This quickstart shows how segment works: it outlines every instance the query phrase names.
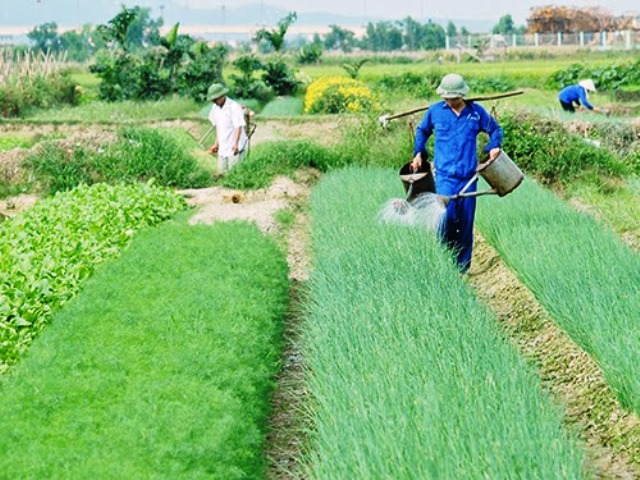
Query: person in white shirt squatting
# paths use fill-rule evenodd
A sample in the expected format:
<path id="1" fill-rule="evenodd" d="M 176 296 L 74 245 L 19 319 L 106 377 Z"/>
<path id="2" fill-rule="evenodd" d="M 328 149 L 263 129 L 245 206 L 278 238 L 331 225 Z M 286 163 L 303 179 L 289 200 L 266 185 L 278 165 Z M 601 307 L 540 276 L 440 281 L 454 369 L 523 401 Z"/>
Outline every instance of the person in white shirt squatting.
<path id="1" fill-rule="evenodd" d="M 216 129 L 216 139 L 210 150 L 212 154 L 218 153 L 218 169 L 220 173 L 226 172 L 242 161 L 244 157 L 248 140 L 246 130 L 245 115 L 241 105 L 226 96 L 228 89 L 221 84 L 215 83 L 208 88 L 207 99 L 213 103 L 208 118 Z"/>

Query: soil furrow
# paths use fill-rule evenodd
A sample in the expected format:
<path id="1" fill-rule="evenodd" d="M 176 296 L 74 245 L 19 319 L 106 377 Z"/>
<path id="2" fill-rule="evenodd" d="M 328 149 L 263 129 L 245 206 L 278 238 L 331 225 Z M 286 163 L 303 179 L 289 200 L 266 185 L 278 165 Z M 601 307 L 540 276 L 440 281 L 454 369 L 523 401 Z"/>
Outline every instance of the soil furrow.
<path id="1" fill-rule="evenodd" d="M 640 478 L 640 421 L 636 415 L 622 409 L 614 393 L 606 382 L 597 363 L 578 346 L 569 337 L 540 305 L 532 294 L 506 265 L 496 252 L 477 231 L 473 265 L 468 276 L 468 282 L 483 302 L 491 308 L 507 334 L 516 344 L 526 359 L 534 364 L 543 383 L 557 400 L 565 406 L 567 427 L 571 429 L 577 429 L 589 447 L 589 467 L 595 470 L 599 478 L 631 479 Z"/>

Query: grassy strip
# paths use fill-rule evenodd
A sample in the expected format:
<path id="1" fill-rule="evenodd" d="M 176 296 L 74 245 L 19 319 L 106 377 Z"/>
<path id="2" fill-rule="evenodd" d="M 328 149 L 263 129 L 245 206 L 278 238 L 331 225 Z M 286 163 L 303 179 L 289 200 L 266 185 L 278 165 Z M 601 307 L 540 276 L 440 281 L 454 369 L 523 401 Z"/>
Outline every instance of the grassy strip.
<path id="1" fill-rule="evenodd" d="M 278 98 L 266 104 L 260 113 L 260 117 L 271 117 L 294 116 L 301 115 L 303 111 L 303 98 L 286 97 Z"/>
<path id="2" fill-rule="evenodd" d="M 566 195 L 574 202 L 579 202 L 578 208 L 586 208 L 600 221 L 611 227 L 633 248 L 640 251 L 640 192 L 634 192 L 634 188 L 640 185 L 640 179 L 627 179 L 623 181 L 617 181 L 613 179 L 607 179 L 607 183 L 602 183 L 597 186 L 590 183 L 576 183 L 569 185 Z"/>
<path id="3" fill-rule="evenodd" d="M 90 187 L 82 186 L 66 194 L 61 194 L 41 202 L 14 218 L 0 223 L 0 373 L 7 369 L 30 344 L 32 340 L 50 320 L 53 311 L 64 304 L 78 292 L 82 283 L 93 271 L 96 265 L 118 254 L 137 230 L 163 221 L 186 207 L 184 201 L 169 191 L 150 185 L 141 184 L 112 186 L 101 184 Z"/>
<path id="4" fill-rule="evenodd" d="M 528 181 L 506 200 L 488 200 L 487 208 L 480 209 L 479 225 L 483 233 L 505 261 L 532 291 L 538 300 L 579 345 L 594 357 L 624 407 L 640 414 L 640 325 L 637 320 L 640 309 L 640 259 L 609 231 L 605 230 L 586 214 L 580 214 L 533 182 Z"/>
<path id="5" fill-rule="evenodd" d="M 174 223 L 142 233 L 119 259 L 101 268 L 79 296 L 57 315 L 52 326 L 31 349 L 29 356 L 0 383 L 3 401 L 0 407 L 0 470 L 5 478 L 218 478 L 223 479 L 260 478 L 265 464 L 261 451 L 269 405 L 269 396 L 281 349 L 281 322 L 287 299 L 286 263 L 280 250 L 253 227 L 241 223 L 191 227 Z"/>
<path id="6" fill-rule="evenodd" d="M 420 229 L 382 226 L 375 221 L 376 212 L 387 199 L 400 193 L 393 171 L 352 169 L 326 177 L 314 192 L 311 202 L 316 269 L 311 280 L 309 316 L 305 332 L 310 389 L 314 402 L 315 431 L 308 466 L 309 478 L 473 478 L 512 479 L 525 475 L 529 478 L 582 478 L 583 454 L 572 436 L 561 430 L 562 415 L 542 393 L 537 379 L 512 348 L 503 341 L 494 319 L 477 301 L 435 239 Z"/>

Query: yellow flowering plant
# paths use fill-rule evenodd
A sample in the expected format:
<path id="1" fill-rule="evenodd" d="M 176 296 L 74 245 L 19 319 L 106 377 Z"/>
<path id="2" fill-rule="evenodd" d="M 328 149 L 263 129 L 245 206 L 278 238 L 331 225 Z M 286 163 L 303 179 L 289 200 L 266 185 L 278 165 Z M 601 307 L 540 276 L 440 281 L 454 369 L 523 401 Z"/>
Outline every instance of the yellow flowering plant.
<path id="1" fill-rule="evenodd" d="M 313 82 L 308 86 L 305 98 L 305 113 L 322 113 L 327 114 L 348 112 L 349 113 L 361 112 L 370 110 L 375 107 L 376 103 L 374 95 L 368 87 L 361 82 L 357 80 L 344 77 L 324 77 Z"/>

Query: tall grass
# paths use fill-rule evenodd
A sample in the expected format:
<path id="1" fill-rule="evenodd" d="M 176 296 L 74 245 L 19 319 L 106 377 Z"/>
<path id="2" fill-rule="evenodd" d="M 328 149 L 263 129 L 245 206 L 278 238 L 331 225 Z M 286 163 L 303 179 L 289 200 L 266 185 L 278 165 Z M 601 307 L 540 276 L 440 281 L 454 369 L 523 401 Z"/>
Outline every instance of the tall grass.
<path id="1" fill-rule="evenodd" d="M 110 183 L 144 181 L 151 179 L 164 186 L 188 188 L 208 187 L 212 180 L 211 174 L 200 165 L 196 159 L 185 147 L 186 141 L 184 137 L 165 130 L 141 127 L 124 127 L 118 131 L 118 139 L 114 144 L 96 145 L 91 143 L 76 145 L 70 147 L 54 142 L 45 143 L 26 158 L 25 165 L 33 171 L 41 189 L 48 193 L 69 190 L 80 184 L 91 184 L 99 182 L 106 182 Z"/>
<path id="2" fill-rule="evenodd" d="M 0 117 L 13 117 L 20 116 L 30 109 L 35 108 L 49 108 L 56 105 L 67 103 L 72 104 L 76 103 L 78 94 L 75 84 L 71 81 L 67 70 L 69 66 L 65 60 L 64 55 L 45 54 L 28 51 L 23 53 L 0 49 Z"/>
<path id="3" fill-rule="evenodd" d="M 272 380 L 277 368 L 281 346 L 282 319 L 287 299 L 286 261 L 275 243 L 261 236 L 256 228 L 243 224 L 192 227 L 175 223 L 140 234 L 121 258 L 99 270 L 77 298 L 56 315 L 51 326 L 20 365 L 0 382 L 0 452 L 0 478 L 111 478 L 222 479 L 263 478 L 265 460 L 262 453 Z"/>
<path id="4" fill-rule="evenodd" d="M 124 101 L 116 102 L 90 101 L 77 106 L 69 106 L 58 108 L 54 110 L 45 108 L 33 110 L 24 115 L 27 120 L 51 123 L 133 123 L 168 120 L 183 118 L 198 118 L 197 112 L 201 109 L 200 105 L 191 99 L 175 96 L 156 101 Z"/>
<path id="5" fill-rule="evenodd" d="M 612 232 L 598 224 L 591 216 L 577 212 L 532 181 L 528 181 L 506 199 L 487 199 L 488 206 L 479 210 L 479 226 L 488 240 L 560 325 L 579 344 L 595 359 L 624 407 L 640 414 L 640 326 L 638 321 L 640 309 L 640 258 L 621 242 Z"/>
<path id="6" fill-rule="evenodd" d="M 397 479 L 442 478 L 453 479 L 582 478 L 583 455 L 572 436 L 561 429 L 561 413 L 542 392 L 537 378 L 503 339 L 491 314 L 481 306 L 457 273 L 454 263 L 435 239 L 424 230 L 382 225 L 375 220 L 378 210 L 387 199 L 401 192 L 393 170 L 350 169 L 327 176 L 314 191 L 311 201 L 315 263 L 309 294 L 309 316 L 304 333 L 314 429 L 307 466 L 308 478 L 390 478 Z"/>

